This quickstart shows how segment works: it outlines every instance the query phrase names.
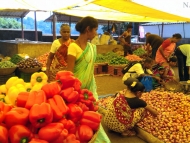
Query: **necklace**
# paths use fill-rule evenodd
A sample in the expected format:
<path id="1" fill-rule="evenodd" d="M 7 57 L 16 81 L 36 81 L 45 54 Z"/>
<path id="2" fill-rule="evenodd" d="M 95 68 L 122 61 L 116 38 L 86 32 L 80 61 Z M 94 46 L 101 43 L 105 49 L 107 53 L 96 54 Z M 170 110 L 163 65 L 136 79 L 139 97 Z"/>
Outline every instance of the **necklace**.
<path id="1" fill-rule="evenodd" d="M 88 52 L 84 53 L 83 54 L 83 59 L 88 63 L 92 62 L 91 61 L 91 59 L 89 61 L 86 59 L 86 55 Z M 82 47 L 80 42 L 77 38 L 78 43 L 80 48 L 82 49 Z M 85 49 L 88 50 L 86 48 L 82 51 L 84 52 Z M 90 56 L 91 57 L 92 59 L 92 56 Z"/>

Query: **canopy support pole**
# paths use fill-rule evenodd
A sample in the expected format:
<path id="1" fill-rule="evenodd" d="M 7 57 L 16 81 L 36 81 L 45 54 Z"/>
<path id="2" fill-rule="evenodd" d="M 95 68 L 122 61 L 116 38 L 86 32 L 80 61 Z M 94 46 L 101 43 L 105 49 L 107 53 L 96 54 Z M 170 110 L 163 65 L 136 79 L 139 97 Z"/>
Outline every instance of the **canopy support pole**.
<path id="1" fill-rule="evenodd" d="M 53 13 L 53 42 L 56 38 L 56 15 L 57 14 Z"/>
<path id="2" fill-rule="evenodd" d="M 35 41 L 38 41 L 38 37 L 37 26 L 36 15 L 36 11 L 34 11 L 34 15 L 35 25 Z"/>
<path id="3" fill-rule="evenodd" d="M 164 24 L 162 21 L 162 27 L 161 36 L 163 39 L 163 34 Z"/>
<path id="4" fill-rule="evenodd" d="M 23 24 L 23 17 L 21 17 L 21 25 L 22 35 L 22 39 L 24 39 L 24 35 Z"/>

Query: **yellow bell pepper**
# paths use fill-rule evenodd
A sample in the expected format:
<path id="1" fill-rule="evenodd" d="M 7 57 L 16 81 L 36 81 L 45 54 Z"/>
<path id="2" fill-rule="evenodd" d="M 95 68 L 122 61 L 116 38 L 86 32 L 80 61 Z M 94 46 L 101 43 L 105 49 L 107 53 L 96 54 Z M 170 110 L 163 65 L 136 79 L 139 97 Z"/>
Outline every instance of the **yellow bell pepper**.
<path id="1" fill-rule="evenodd" d="M 25 83 L 25 88 L 27 92 L 30 92 L 32 88 L 32 87 L 31 83 Z"/>
<path id="2" fill-rule="evenodd" d="M 1 94 L 0 95 L 0 101 L 4 102 L 5 95 Z"/>
<path id="3" fill-rule="evenodd" d="M 36 83 L 32 88 L 31 91 L 37 91 L 41 89 L 41 87 L 45 84 L 40 83 Z"/>
<path id="4" fill-rule="evenodd" d="M 11 77 L 11 79 L 10 77 L 6 83 L 6 88 L 8 89 L 12 86 L 14 86 L 18 84 L 23 84 L 24 86 L 25 83 L 23 79 L 16 77 Z"/>
<path id="5" fill-rule="evenodd" d="M 17 98 L 19 93 L 22 92 L 26 92 L 25 86 L 22 84 L 18 84 L 14 86 L 12 86 L 10 87 L 7 94 L 4 99 L 7 104 L 15 105 L 15 102 Z"/>
<path id="6" fill-rule="evenodd" d="M 43 72 L 36 72 L 32 74 L 30 82 L 32 85 L 33 87 L 36 83 L 40 83 L 43 84 L 43 85 L 47 83 L 48 79 L 47 75 Z"/>
<path id="7" fill-rule="evenodd" d="M 7 89 L 5 84 L 4 84 L 0 86 L 0 95 L 6 95 L 7 93 Z"/>
<path id="8" fill-rule="evenodd" d="M 8 89 L 12 86 L 15 81 L 19 79 L 18 77 L 12 77 L 8 79 L 5 85 L 6 85 L 7 90 Z"/>

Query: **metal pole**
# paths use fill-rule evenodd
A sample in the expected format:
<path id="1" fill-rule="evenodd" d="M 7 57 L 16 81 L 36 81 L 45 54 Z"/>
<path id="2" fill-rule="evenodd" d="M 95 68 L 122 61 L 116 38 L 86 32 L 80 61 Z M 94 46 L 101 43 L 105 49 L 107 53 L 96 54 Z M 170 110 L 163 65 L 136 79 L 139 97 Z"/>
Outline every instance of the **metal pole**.
<path id="1" fill-rule="evenodd" d="M 36 11 L 34 11 L 34 15 L 35 25 L 35 41 L 38 41 L 38 35 L 37 26 L 36 15 Z"/>
<path id="2" fill-rule="evenodd" d="M 23 17 L 21 17 L 21 25 L 22 35 L 22 39 L 24 39 L 24 35 L 23 26 Z"/>
<path id="3" fill-rule="evenodd" d="M 162 27 L 161 36 L 163 39 L 163 33 L 164 23 L 162 21 Z"/>
<path id="4" fill-rule="evenodd" d="M 56 38 L 56 16 L 54 12 L 53 15 L 53 42 Z"/>

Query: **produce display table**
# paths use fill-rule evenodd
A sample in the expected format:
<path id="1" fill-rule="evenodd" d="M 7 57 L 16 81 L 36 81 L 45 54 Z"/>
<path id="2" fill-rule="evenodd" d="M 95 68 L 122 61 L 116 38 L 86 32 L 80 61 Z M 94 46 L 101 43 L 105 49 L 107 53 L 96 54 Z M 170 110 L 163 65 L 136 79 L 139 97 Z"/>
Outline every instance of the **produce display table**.
<path id="1" fill-rule="evenodd" d="M 10 56 L 10 57 L 16 54 L 20 54 L 25 53 L 29 55 L 30 57 L 35 58 L 46 53 L 50 51 L 51 45 L 53 43 L 49 42 L 32 41 L 30 41 L 18 42 L 14 40 L 4 40 L 0 41 L 0 53 L 5 56 Z"/>

